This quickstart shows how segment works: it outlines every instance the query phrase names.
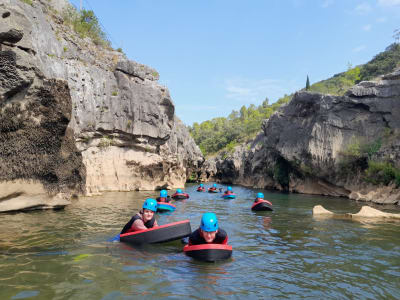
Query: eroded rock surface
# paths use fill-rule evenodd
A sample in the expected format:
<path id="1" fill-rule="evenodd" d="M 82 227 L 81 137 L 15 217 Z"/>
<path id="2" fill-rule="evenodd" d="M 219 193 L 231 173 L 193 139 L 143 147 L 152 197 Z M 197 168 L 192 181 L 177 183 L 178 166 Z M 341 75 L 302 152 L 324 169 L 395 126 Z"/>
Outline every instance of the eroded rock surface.
<path id="1" fill-rule="evenodd" d="M 212 179 L 261 188 L 284 190 L 294 192 L 348 197 L 358 200 L 389 204 L 400 204 L 400 191 L 395 184 L 387 186 L 372 184 L 365 179 L 365 172 L 369 161 L 385 162 L 396 168 L 400 168 L 400 72 L 396 71 L 373 82 L 362 82 L 348 91 L 345 96 L 336 96 L 305 92 L 297 92 L 290 103 L 283 107 L 262 124 L 262 131 L 252 143 L 236 147 L 233 153 L 223 154 L 205 163 L 202 172 L 203 179 Z"/>
<path id="2" fill-rule="evenodd" d="M 62 13 L 69 4 L 67 0 L 35 1 L 30 5 L 18 0 L 10 0 L 0 4 L 0 180 L 12 185 L 15 180 L 22 179 L 33 184 L 41 183 L 47 193 L 93 194 L 108 190 L 120 191 L 183 187 L 187 177 L 204 161 L 201 153 L 184 126 L 175 116 L 175 108 L 167 88 L 158 83 L 159 75 L 154 69 L 127 59 L 124 54 L 95 44 L 88 38 L 82 39 L 66 24 Z"/>

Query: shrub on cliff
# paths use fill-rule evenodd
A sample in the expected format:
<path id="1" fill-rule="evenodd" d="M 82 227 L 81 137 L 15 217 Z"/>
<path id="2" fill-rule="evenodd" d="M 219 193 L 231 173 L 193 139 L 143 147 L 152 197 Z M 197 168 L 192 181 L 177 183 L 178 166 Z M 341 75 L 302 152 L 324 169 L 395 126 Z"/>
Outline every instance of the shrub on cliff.
<path id="1" fill-rule="evenodd" d="M 365 173 L 365 177 L 366 181 L 376 185 L 381 184 L 388 185 L 392 183 L 395 183 L 397 187 L 400 187 L 400 170 L 396 168 L 389 162 L 379 162 L 370 160 L 368 163 L 368 168 Z"/>
<path id="2" fill-rule="evenodd" d="M 70 5 L 63 11 L 63 18 L 65 23 L 72 27 L 75 32 L 82 38 L 89 37 L 96 45 L 100 45 L 104 47 L 110 47 L 110 43 L 107 38 L 106 35 L 101 28 L 98 20 L 93 11 L 89 10 L 85 10 L 77 11 L 74 7 Z"/>
<path id="3" fill-rule="evenodd" d="M 375 56 L 371 61 L 366 64 L 362 66 L 360 76 L 362 81 L 370 80 L 378 76 L 386 74 L 392 72 L 396 67 L 400 66 L 400 44 L 396 43 L 393 43 L 385 49 L 385 51 Z"/>

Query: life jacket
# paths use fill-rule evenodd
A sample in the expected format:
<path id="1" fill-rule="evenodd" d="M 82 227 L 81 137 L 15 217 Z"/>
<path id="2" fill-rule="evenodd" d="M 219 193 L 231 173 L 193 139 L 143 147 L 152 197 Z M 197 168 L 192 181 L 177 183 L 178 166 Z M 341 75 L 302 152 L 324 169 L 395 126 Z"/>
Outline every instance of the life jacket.
<path id="1" fill-rule="evenodd" d="M 141 210 L 139 213 L 134 215 L 129 222 L 125 225 L 120 234 L 131 232 L 131 230 L 130 230 L 134 222 L 139 219 L 143 220 L 142 216 L 143 214 Z M 144 224 L 146 227 L 147 228 L 152 228 L 154 225 L 155 220 L 155 216 L 153 214 L 153 218 L 150 220 L 146 222 L 144 222 Z"/>

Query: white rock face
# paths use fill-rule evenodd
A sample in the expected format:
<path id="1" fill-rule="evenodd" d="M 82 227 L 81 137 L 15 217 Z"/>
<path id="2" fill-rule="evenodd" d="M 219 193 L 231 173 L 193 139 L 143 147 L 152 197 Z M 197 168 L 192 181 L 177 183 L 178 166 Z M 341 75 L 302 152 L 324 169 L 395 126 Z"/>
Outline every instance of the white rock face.
<path id="1" fill-rule="evenodd" d="M 83 161 L 86 166 L 87 176 L 86 185 L 87 195 L 96 194 L 105 191 L 121 191 L 144 190 L 181 188 L 186 177 L 185 168 L 175 169 L 170 160 L 166 161 L 158 154 L 111 146 L 104 149 L 87 150 L 83 152 Z"/>

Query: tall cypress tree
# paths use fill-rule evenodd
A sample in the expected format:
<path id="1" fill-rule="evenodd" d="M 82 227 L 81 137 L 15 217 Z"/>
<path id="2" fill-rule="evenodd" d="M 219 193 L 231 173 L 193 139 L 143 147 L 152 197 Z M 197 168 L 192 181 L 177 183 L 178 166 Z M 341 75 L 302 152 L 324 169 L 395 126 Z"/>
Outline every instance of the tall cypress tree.
<path id="1" fill-rule="evenodd" d="M 306 86 L 306 90 L 309 90 L 310 88 L 310 84 L 308 75 L 307 74 Z"/>

